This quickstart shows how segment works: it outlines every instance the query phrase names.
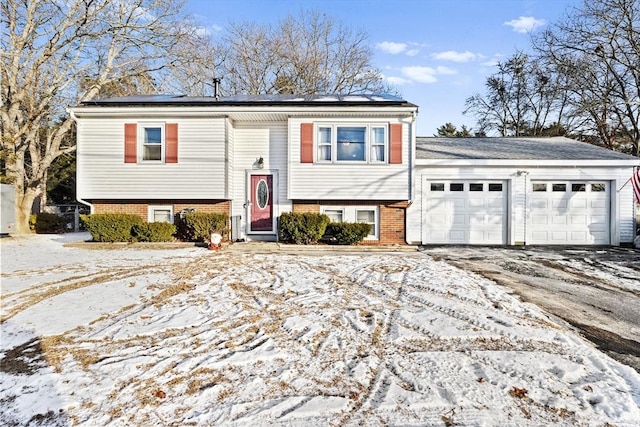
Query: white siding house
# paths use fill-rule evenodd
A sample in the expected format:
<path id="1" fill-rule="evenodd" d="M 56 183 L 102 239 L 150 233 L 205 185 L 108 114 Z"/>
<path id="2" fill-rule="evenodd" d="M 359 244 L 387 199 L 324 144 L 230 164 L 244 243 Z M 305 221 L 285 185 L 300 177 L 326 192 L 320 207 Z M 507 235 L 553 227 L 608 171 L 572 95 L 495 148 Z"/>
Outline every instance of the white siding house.
<path id="1" fill-rule="evenodd" d="M 77 199 L 91 206 L 94 213 L 109 212 L 137 213 L 149 221 L 172 220 L 185 211 L 221 212 L 230 216 L 233 238 L 253 240 L 277 240 L 277 218 L 284 212 L 321 212 L 338 221 L 370 222 L 372 231 L 366 242 L 376 244 L 579 245 L 616 245 L 632 243 L 635 236 L 635 207 L 629 180 L 640 159 L 565 138 L 415 138 L 417 106 L 396 97 L 377 95 L 337 96 L 243 96 L 218 99 L 160 95 L 127 97 L 90 101 L 69 109 L 78 124 Z"/>

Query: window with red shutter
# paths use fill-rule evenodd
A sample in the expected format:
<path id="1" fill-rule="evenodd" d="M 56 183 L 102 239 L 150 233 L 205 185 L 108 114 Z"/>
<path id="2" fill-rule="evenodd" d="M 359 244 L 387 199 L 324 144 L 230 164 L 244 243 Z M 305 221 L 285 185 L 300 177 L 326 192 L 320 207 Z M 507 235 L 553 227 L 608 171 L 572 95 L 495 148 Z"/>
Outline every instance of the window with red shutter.
<path id="1" fill-rule="evenodd" d="M 168 163 L 178 163 L 178 124 L 174 123 L 170 124 L 168 123 L 165 127 L 165 143 L 166 147 L 165 162 Z"/>
<path id="2" fill-rule="evenodd" d="M 126 123 L 124 131 L 125 136 L 124 141 L 124 163 L 137 163 L 137 125 L 134 123 Z"/>
<path id="3" fill-rule="evenodd" d="M 300 150 L 300 163 L 313 163 L 313 123 L 301 123 L 301 127 Z"/>
<path id="4" fill-rule="evenodd" d="M 402 164 L 402 124 L 398 123 L 390 124 L 390 147 L 389 164 Z"/>

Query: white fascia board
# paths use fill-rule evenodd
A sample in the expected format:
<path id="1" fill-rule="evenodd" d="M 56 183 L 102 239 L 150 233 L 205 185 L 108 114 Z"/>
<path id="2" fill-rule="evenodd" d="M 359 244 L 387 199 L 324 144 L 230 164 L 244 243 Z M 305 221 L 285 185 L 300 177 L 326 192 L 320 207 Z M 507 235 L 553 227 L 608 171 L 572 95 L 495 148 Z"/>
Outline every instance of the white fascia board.
<path id="1" fill-rule="evenodd" d="M 78 117 L 99 116 L 128 116 L 134 113 L 138 115 L 165 115 L 169 113 L 173 116 L 192 116 L 225 117 L 245 113 L 264 113 L 285 114 L 291 117 L 313 117 L 319 114 L 333 114 L 337 115 L 360 114 L 364 113 L 391 116 L 412 116 L 417 113 L 417 107 L 406 107 L 390 106 L 382 107 L 360 106 L 344 106 L 302 107 L 293 105 L 287 106 L 230 106 L 226 105 L 202 106 L 187 106 L 175 105 L 153 106 L 146 105 L 142 106 L 122 106 L 116 107 L 84 106 L 70 107 L 66 110 Z"/>
<path id="2" fill-rule="evenodd" d="M 527 160 L 505 159 L 417 159 L 415 163 L 418 166 L 444 167 L 465 166 L 503 166 L 526 167 L 537 167 L 541 168 L 548 167 L 564 167 L 568 168 L 589 166 L 590 167 L 627 167 L 640 166 L 640 158 L 629 160 L 616 159 L 608 160 Z"/>
<path id="3" fill-rule="evenodd" d="M 196 107 L 141 107 L 138 106 L 134 107 L 77 107 L 69 108 L 68 111 L 73 113 L 77 117 L 81 118 L 86 117 L 102 117 L 106 116 L 113 117 L 129 117 L 133 114 L 137 117 L 144 117 L 165 116 L 169 114 L 176 117 L 195 117 L 224 118 L 229 115 L 222 112 L 214 111 L 210 108 Z"/>

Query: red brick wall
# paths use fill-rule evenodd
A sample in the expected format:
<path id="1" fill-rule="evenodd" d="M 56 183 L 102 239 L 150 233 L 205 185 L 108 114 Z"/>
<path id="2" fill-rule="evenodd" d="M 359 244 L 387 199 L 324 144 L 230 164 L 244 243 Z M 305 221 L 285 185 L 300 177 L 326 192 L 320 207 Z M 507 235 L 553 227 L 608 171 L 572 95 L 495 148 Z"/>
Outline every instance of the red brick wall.
<path id="1" fill-rule="evenodd" d="M 94 200 L 92 202 L 94 209 L 94 213 L 118 213 L 135 214 L 141 216 L 144 220 L 148 220 L 148 205 L 169 205 L 173 206 L 174 215 L 177 216 L 182 209 L 193 208 L 198 212 L 211 213 L 225 213 L 230 216 L 231 214 L 231 205 L 230 201 L 210 200 L 137 200 L 133 201 L 127 200 Z"/>
<path id="2" fill-rule="evenodd" d="M 365 240 L 362 244 L 371 245 L 406 244 L 405 236 L 406 212 L 408 205 L 407 201 L 390 202 L 385 201 L 307 201 L 297 200 L 293 202 L 293 212 L 300 213 L 308 212 L 315 213 L 320 213 L 320 207 L 329 205 L 336 206 L 377 206 L 379 209 L 379 221 L 380 233 L 379 240 Z"/>

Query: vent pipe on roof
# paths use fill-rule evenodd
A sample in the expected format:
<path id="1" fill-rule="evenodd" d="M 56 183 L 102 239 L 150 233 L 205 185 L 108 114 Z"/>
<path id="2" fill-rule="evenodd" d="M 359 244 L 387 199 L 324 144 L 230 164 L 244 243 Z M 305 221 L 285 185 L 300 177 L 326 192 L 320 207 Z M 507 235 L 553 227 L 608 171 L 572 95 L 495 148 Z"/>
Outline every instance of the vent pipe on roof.
<path id="1" fill-rule="evenodd" d="M 216 102 L 219 98 L 219 87 L 221 80 L 221 78 L 213 78 L 213 89 L 214 93 L 213 94 L 216 100 Z"/>

